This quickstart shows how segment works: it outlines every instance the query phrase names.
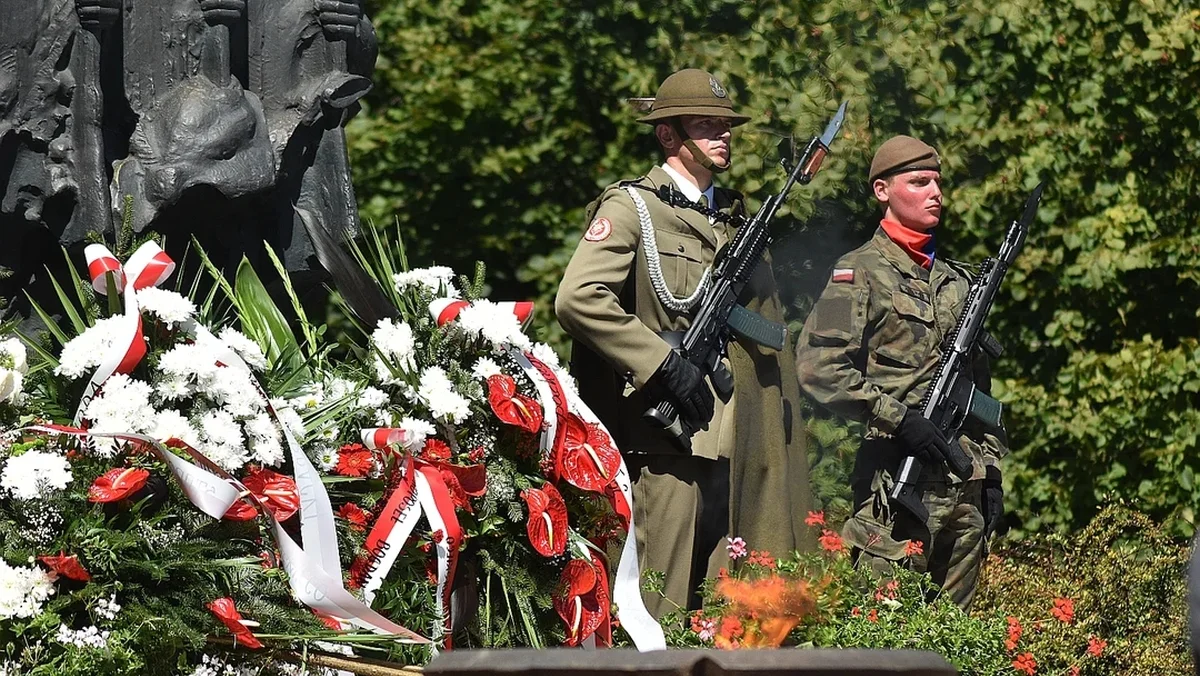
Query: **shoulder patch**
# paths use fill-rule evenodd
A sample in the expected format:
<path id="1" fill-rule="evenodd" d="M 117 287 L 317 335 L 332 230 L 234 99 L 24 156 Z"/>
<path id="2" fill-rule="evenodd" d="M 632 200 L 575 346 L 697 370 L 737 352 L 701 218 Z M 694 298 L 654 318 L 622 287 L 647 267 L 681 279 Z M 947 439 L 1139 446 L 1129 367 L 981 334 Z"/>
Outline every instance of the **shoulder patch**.
<path id="1" fill-rule="evenodd" d="M 608 238 L 612 232 L 612 225 L 608 218 L 602 217 L 594 219 L 585 233 L 584 239 L 593 242 L 599 242 Z"/>
<path id="2" fill-rule="evenodd" d="M 853 283 L 855 274 L 854 268 L 835 268 L 832 273 L 831 280 L 832 282 L 841 283 Z"/>

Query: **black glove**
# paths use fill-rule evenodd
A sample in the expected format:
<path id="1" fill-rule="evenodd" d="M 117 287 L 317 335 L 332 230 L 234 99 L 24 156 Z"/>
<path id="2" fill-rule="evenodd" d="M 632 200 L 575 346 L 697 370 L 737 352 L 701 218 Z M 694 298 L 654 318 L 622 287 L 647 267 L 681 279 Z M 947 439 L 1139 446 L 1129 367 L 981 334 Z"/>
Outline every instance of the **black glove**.
<path id="1" fill-rule="evenodd" d="M 929 420 L 920 414 L 917 410 L 910 408 L 894 431 L 894 435 L 904 449 L 913 456 L 929 463 L 940 463 L 947 462 L 950 455 L 949 446 L 938 428 Z"/>
<path id="2" fill-rule="evenodd" d="M 700 369 L 680 356 L 677 352 L 671 351 L 654 375 L 647 381 L 647 390 L 653 396 L 660 397 L 672 403 L 681 418 L 698 428 L 710 421 L 714 412 L 714 398 Z"/>
<path id="3" fill-rule="evenodd" d="M 983 483 L 983 500 L 982 509 L 985 522 L 985 534 L 990 537 L 995 530 L 1003 513 L 1003 492 L 1000 468 L 988 465 Z"/>

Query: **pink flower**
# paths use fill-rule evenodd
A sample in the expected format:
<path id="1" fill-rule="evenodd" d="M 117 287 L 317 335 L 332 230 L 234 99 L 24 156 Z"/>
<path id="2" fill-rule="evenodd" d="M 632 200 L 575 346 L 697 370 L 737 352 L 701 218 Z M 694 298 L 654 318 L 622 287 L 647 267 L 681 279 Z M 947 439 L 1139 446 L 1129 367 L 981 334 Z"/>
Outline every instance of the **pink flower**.
<path id="1" fill-rule="evenodd" d="M 726 547 L 730 558 L 736 560 L 745 557 L 747 554 L 747 546 L 744 540 L 740 536 L 735 538 L 726 538 L 729 543 Z"/>
<path id="2" fill-rule="evenodd" d="M 809 526 L 818 526 L 822 527 L 826 525 L 824 514 L 823 510 L 821 511 L 809 511 L 805 520 L 805 524 Z"/>

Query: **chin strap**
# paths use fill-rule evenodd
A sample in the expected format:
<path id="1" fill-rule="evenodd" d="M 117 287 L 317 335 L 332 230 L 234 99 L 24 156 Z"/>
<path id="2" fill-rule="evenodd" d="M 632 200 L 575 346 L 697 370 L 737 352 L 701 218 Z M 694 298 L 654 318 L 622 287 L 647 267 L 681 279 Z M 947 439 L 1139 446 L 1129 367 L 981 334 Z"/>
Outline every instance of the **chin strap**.
<path id="1" fill-rule="evenodd" d="M 705 153 L 700 149 L 683 128 L 679 118 L 671 118 L 669 122 L 670 126 L 680 137 L 683 141 L 683 145 L 687 147 L 691 152 L 694 160 L 706 169 L 715 174 L 722 173 L 729 169 L 730 164 L 728 162 L 724 165 L 718 165 Z"/>

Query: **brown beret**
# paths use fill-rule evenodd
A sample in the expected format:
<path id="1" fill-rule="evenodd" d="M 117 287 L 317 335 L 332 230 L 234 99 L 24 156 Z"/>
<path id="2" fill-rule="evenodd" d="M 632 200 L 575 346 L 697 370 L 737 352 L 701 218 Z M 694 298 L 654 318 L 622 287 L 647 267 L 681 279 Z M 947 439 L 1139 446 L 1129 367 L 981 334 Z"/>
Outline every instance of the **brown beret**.
<path id="1" fill-rule="evenodd" d="M 940 160 L 936 150 L 918 139 L 900 134 L 884 142 L 878 149 L 871 164 L 868 184 L 872 183 L 877 179 L 884 178 L 909 171 L 926 170 L 940 171 Z"/>

